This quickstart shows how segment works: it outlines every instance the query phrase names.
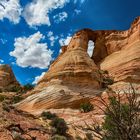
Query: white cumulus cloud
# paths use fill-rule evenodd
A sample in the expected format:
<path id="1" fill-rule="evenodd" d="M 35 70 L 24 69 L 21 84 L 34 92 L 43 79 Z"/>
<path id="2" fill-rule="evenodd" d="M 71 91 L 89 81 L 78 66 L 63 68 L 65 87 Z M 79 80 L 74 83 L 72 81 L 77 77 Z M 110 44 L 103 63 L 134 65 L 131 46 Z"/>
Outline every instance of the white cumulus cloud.
<path id="1" fill-rule="evenodd" d="M 62 38 L 59 40 L 59 44 L 62 46 L 68 45 L 70 42 L 72 38 L 71 36 L 67 36 L 67 38 Z"/>
<path id="2" fill-rule="evenodd" d="M 28 24 L 29 25 L 32 27 L 33 26 L 47 25 L 49 26 L 51 25 L 50 21 L 49 14 L 52 10 L 54 10 L 58 8 L 62 8 L 69 2 L 71 1 L 69 0 L 33 0 L 31 3 L 27 4 L 27 5 L 24 10 L 23 15 L 23 16 Z"/>
<path id="3" fill-rule="evenodd" d="M 55 36 L 53 32 L 51 31 L 49 31 L 47 35 L 48 39 L 50 42 L 50 46 L 54 46 L 54 44 L 58 38 L 58 36 Z"/>
<path id="4" fill-rule="evenodd" d="M 56 14 L 58 15 L 53 16 L 54 22 L 59 23 L 63 21 L 65 21 L 68 16 L 69 15 L 65 12 L 61 12 L 61 13 Z"/>
<path id="5" fill-rule="evenodd" d="M 4 63 L 4 60 L 0 59 L 0 63 Z"/>
<path id="6" fill-rule="evenodd" d="M 7 19 L 15 24 L 19 23 L 20 19 L 20 17 L 22 9 L 20 5 L 20 4 L 19 0 L 0 0 L 0 20 L 3 20 L 4 18 L 8 18 Z"/>
<path id="7" fill-rule="evenodd" d="M 34 67 L 42 69 L 47 68 L 52 60 L 52 56 L 53 52 L 49 49 L 48 48 L 46 43 L 41 43 L 41 40 L 44 39 L 44 36 L 39 32 L 36 33 L 28 37 L 23 37 L 15 38 L 15 40 L 14 47 L 15 47 L 14 51 L 10 52 L 10 55 L 16 58 L 16 63 L 18 66 L 25 67 Z"/>
<path id="8" fill-rule="evenodd" d="M 33 80 L 32 84 L 36 84 L 42 79 L 45 74 L 45 72 L 41 72 L 43 73 L 39 76 L 36 76 L 34 82 Z"/>

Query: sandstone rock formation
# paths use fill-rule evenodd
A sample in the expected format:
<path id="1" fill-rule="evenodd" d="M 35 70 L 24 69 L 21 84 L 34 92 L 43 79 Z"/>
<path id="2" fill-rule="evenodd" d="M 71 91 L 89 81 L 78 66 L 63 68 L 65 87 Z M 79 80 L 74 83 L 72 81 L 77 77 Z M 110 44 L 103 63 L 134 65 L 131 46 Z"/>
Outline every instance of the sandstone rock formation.
<path id="1" fill-rule="evenodd" d="M 114 31 L 116 30 L 108 31 L 94 31 L 89 29 L 85 29 L 77 32 L 70 41 L 69 45 L 62 48 L 62 53 L 58 57 L 51 65 L 49 71 L 45 75 L 39 82 L 35 89 L 35 91 L 40 93 L 38 93 L 30 96 L 26 99 L 17 105 L 18 108 L 27 111 L 37 111 L 50 108 L 58 108 L 69 107 L 74 108 L 78 107 L 81 102 L 85 100 L 89 100 L 97 94 L 101 93 L 102 88 L 100 82 L 102 77 L 99 73 L 100 70 L 107 70 L 110 76 L 114 77 L 115 83 L 116 84 L 121 82 L 126 83 L 131 82 L 136 84 L 140 84 L 140 17 L 137 17 L 129 30 L 123 31 Z M 87 53 L 88 43 L 91 39 L 95 44 L 95 46 L 92 57 L 90 58 Z"/>
<path id="2" fill-rule="evenodd" d="M 120 31 L 118 32 L 116 31 L 106 36 L 106 42 L 105 44 L 107 52 L 107 57 L 106 57 L 98 63 L 100 65 L 100 69 L 104 70 L 108 70 L 108 71 L 114 78 L 116 82 L 121 82 L 121 81 L 125 82 L 140 83 L 140 17 L 133 22 L 133 23 L 130 29 L 126 31 Z"/>
<path id="3" fill-rule="evenodd" d="M 11 68 L 9 65 L 0 65 L 0 90 L 3 91 L 9 91 L 15 87 L 19 87 L 20 85 L 17 81 Z"/>
<path id="4" fill-rule="evenodd" d="M 90 32 L 92 32 L 93 31 L 89 31 L 89 35 L 86 31 L 83 30 L 83 31 L 76 33 L 73 37 L 70 43 L 67 47 L 63 47 L 62 52 L 60 55 L 54 62 L 50 67 L 49 71 L 48 71 L 39 83 L 40 84 L 48 82 L 50 83 L 56 79 L 62 80 L 61 81 L 61 83 L 67 85 L 65 84 L 70 84 L 70 85 L 74 83 L 76 85 L 81 87 L 86 85 L 91 86 L 96 89 L 99 88 L 99 84 L 98 81 L 99 77 L 98 68 L 94 62 L 95 61 L 91 59 L 87 53 L 88 43 L 90 36 Z"/>

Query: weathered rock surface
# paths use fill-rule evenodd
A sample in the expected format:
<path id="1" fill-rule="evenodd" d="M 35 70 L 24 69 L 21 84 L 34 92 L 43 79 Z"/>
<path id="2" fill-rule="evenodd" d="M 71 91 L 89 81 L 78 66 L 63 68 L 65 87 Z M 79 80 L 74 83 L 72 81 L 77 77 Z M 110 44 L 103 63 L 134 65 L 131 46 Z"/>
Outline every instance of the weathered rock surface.
<path id="1" fill-rule="evenodd" d="M 114 79 L 116 82 L 123 81 L 125 82 L 140 83 L 140 18 L 137 18 L 134 22 L 129 30 L 125 31 L 121 31 L 112 33 L 106 37 L 106 47 L 108 55 L 107 57 L 106 57 L 97 64 L 99 64 L 101 69 L 103 70 L 107 70 L 114 78 Z"/>
<path id="2" fill-rule="evenodd" d="M 48 132 L 49 131 L 45 129 L 45 124 L 48 124 L 44 122 L 43 122 L 37 118 L 31 115 L 20 111 L 16 111 L 15 109 L 11 109 L 7 112 L 8 111 L 1 110 L 1 102 L 0 105 L 0 140 L 6 140 L 21 139 L 30 140 L 34 138 L 35 136 L 36 140 L 43 140 L 50 139 L 51 136 L 50 135 Z M 19 137 L 21 138 L 18 138 Z"/>
<path id="3" fill-rule="evenodd" d="M 67 47 L 68 48 L 63 49 L 62 54 L 54 61 L 49 70 L 41 80 L 38 85 L 35 89 L 34 92 L 38 91 L 38 93 L 28 97 L 20 103 L 18 104 L 18 108 L 27 111 L 31 112 L 33 111 L 37 111 L 41 109 L 56 108 L 70 107 L 73 108 L 79 108 L 80 104 L 84 101 L 86 101 L 93 97 L 98 93 L 98 95 L 101 91 L 99 90 L 100 86 L 99 81 L 100 77 L 98 68 L 94 62 L 89 56 L 87 53 L 87 48 L 88 38 L 90 34 L 86 34 L 86 32 L 82 30 L 82 34 L 78 32 L 72 39 L 70 43 Z"/>
<path id="4" fill-rule="evenodd" d="M 61 83 L 66 85 L 67 84 L 73 84 L 81 87 L 86 85 L 91 86 L 96 89 L 100 88 L 99 84 L 98 79 L 100 79 L 98 71 L 99 70 L 95 63 L 94 62 L 89 56 L 87 53 L 88 43 L 90 37 L 90 33 L 93 32 L 89 30 L 89 33 L 87 33 L 87 31 L 83 31 L 76 33 L 71 40 L 70 44 L 66 47 L 63 47 L 62 52 L 58 58 L 54 61 L 49 70 L 41 80 L 39 83 L 40 84 L 48 82 L 52 84 L 55 79 L 57 79 L 61 80 Z"/>
<path id="5" fill-rule="evenodd" d="M 6 111 L 6 110 L 3 105 L 5 104 L 1 103 L 0 104 L 0 140 L 12 140 L 12 137 L 19 136 L 27 140 L 31 140 L 31 137 L 36 137 L 36 140 L 42 140 L 51 139 L 52 133 L 51 129 L 50 124 L 51 121 L 47 119 L 43 119 L 40 115 L 41 111 L 43 110 L 31 112 L 33 115 L 30 114 L 22 111 L 21 110 L 17 110 L 11 106 L 8 106 L 11 104 L 7 104 L 7 107 L 9 111 Z M 94 107 L 94 110 L 90 112 L 86 113 L 82 113 L 79 109 L 75 110 L 68 108 L 64 109 L 54 109 L 46 110 L 44 111 L 49 111 L 56 114 L 61 118 L 64 118 L 66 122 L 69 129 L 68 128 L 67 134 L 69 134 L 69 136 L 68 140 L 75 140 L 77 135 L 84 139 L 86 135 L 87 131 L 81 129 L 87 127 L 86 124 L 93 125 L 96 123 L 101 124 L 103 121 L 103 117 L 104 115 L 102 111 L 98 107 Z M 97 104 L 101 107 L 102 105 L 98 103 L 97 98 L 95 99 L 91 99 L 91 103 L 96 104 Z M 12 92 L 9 96 L 9 93 L 4 95 L 8 97 L 6 103 L 9 99 L 13 97 Z M 97 139 L 94 137 L 95 140 L 100 140 L 98 139 Z"/>
<path id="6" fill-rule="evenodd" d="M 99 95 L 102 91 L 94 89 L 95 88 L 89 87 L 80 87 L 80 88 L 72 86 L 72 85 L 67 86 L 56 84 L 52 85 L 51 85 L 45 88 L 40 92 L 32 95 L 28 97 L 24 100 L 18 104 L 17 103 L 17 108 L 22 110 L 27 111 L 31 113 L 35 113 L 44 111 L 44 110 L 53 108 L 55 109 L 66 108 L 79 109 L 81 103 L 86 102 L 90 100 L 98 94 Z"/>
<path id="7" fill-rule="evenodd" d="M 52 64 L 49 70 L 45 75 L 39 82 L 34 91 L 36 94 L 30 96 L 26 99 L 17 105 L 18 108 L 27 111 L 38 111 L 43 109 L 54 108 L 67 108 L 65 107 L 77 108 L 80 103 L 88 97 L 88 100 L 92 98 L 97 94 L 99 94 L 102 92 L 101 89 L 100 79 L 102 78 L 98 71 L 103 70 L 107 70 L 110 76 L 114 77 L 115 83 L 126 83 L 131 82 L 136 84 L 140 84 L 140 16 L 132 24 L 130 29 L 125 31 L 114 31 L 116 30 L 108 31 L 94 31 L 89 29 L 85 29 L 78 32 L 74 35 L 69 44 L 70 45 L 62 47 L 62 53 L 58 57 Z M 90 58 L 87 53 L 88 44 L 89 40 L 94 41 L 95 45 L 94 51 L 92 57 Z"/>
<path id="8" fill-rule="evenodd" d="M 19 87 L 20 85 L 16 79 L 12 70 L 10 66 L 8 65 L 0 65 L 0 90 L 5 91 L 9 91 L 14 87 Z"/>

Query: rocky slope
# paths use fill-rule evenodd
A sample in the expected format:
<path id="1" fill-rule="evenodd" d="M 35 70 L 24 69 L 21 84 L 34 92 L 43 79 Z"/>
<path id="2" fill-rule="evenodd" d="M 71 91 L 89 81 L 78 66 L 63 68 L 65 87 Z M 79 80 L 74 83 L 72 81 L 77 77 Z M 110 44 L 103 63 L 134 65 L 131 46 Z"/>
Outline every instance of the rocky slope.
<path id="1" fill-rule="evenodd" d="M 29 113 L 24 112 L 15 108 L 10 104 L 11 98 L 13 98 L 13 93 L 10 94 L 4 94 L 5 98 L 7 99 L 2 102 L 0 102 L 0 140 L 10 140 L 17 139 L 17 140 L 21 139 L 30 140 L 35 140 L 32 138 L 36 138 L 36 140 L 51 140 L 53 134 L 51 130 L 52 130 L 51 126 L 50 125 L 51 120 L 47 119 L 45 119 L 40 115 L 41 111 L 39 112 L 34 112 L 34 116 Z M 85 126 L 85 124 L 93 125 L 98 122 L 100 125 L 103 121 L 103 119 L 102 119 L 104 115 L 102 111 L 97 108 L 96 108 L 92 111 L 88 113 L 82 113 L 79 109 L 75 110 L 71 109 L 64 109 L 64 106 L 63 109 L 54 109 L 46 110 L 56 114 L 57 114 L 58 117 L 63 118 L 64 118 L 66 122 L 69 129 L 68 129 L 66 137 L 67 137 L 67 140 L 78 140 L 77 136 L 79 136 L 84 139 L 87 136 L 84 134 L 88 133 L 80 128 Z M 91 101 L 94 105 L 97 104 L 99 105 L 99 104 L 95 99 Z M 99 140 L 98 138 L 94 138 L 95 140 Z M 100 107 L 105 108 L 100 104 Z"/>
<path id="2" fill-rule="evenodd" d="M 43 122 L 38 118 L 26 113 L 22 112 L 23 111 L 18 111 L 13 108 L 10 108 L 10 107 L 2 109 L 2 105 L 0 102 L 0 140 L 23 140 L 21 139 L 28 140 L 33 140 L 33 138 L 36 138 L 36 140 L 45 140 L 50 138 L 50 135 L 43 125 L 45 125 L 45 122 Z"/>
<path id="3" fill-rule="evenodd" d="M 3 91 L 9 91 L 13 90 L 14 87 L 19 87 L 20 85 L 16 79 L 12 70 L 10 66 L 8 65 L 0 65 L 0 90 Z"/>
<path id="4" fill-rule="evenodd" d="M 100 82 L 102 78 L 100 74 L 100 70 L 108 71 L 110 76 L 114 77 L 115 83 L 114 85 L 124 84 L 131 82 L 139 85 L 140 79 L 140 16 L 134 21 L 129 30 L 123 31 L 95 31 L 88 29 L 81 30 L 76 33 L 71 40 L 68 46 L 62 47 L 62 53 L 58 57 L 51 65 L 49 70 L 41 80 L 38 84 L 33 92 L 35 94 L 30 96 L 17 105 L 17 108 L 30 112 L 37 112 L 52 108 L 68 108 L 66 107 L 74 108 L 78 108 L 81 103 L 86 100 L 91 100 L 94 96 L 99 95 L 102 91 L 102 86 Z M 95 46 L 92 57 L 90 58 L 87 53 L 89 39 L 95 42 Z"/>

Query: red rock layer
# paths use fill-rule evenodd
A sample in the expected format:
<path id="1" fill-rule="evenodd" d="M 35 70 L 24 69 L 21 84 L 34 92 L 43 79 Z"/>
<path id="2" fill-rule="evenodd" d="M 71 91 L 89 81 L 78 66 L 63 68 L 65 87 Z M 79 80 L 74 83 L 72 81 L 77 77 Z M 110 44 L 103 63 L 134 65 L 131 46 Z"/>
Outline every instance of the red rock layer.
<path id="1" fill-rule="evenodd" d="M 3 91 L 7 90 L 5 91 L 10 90 L 14 87 L 19 86 L 21 85 L 17 82 L 17 81 L 11 68 L 9 65 L 0 65 L 0 88 L 2 91 L 5 90 Z"/>

